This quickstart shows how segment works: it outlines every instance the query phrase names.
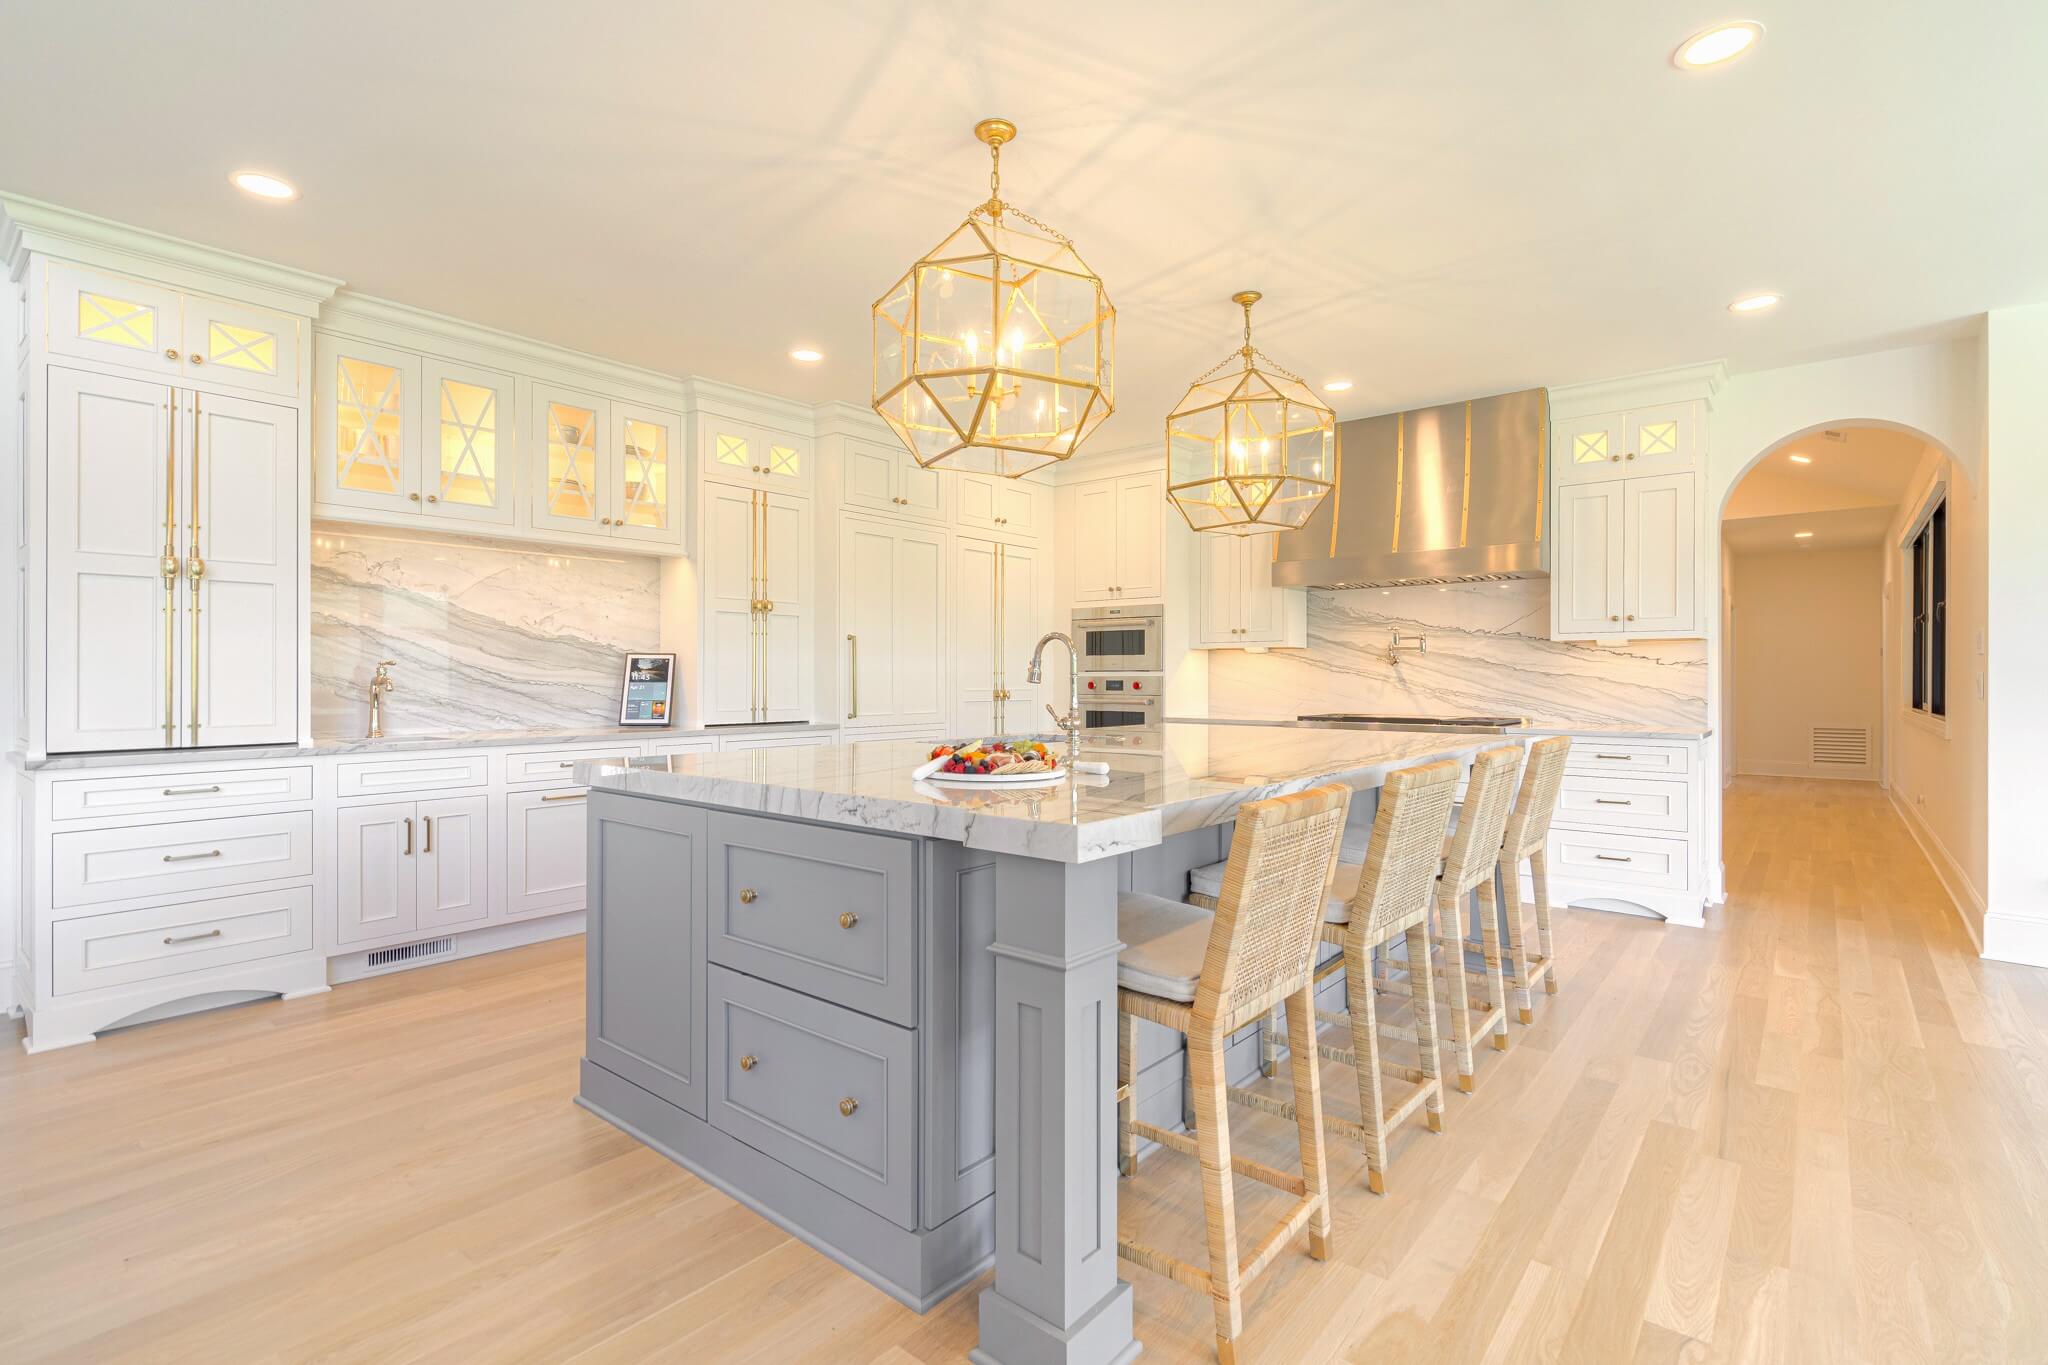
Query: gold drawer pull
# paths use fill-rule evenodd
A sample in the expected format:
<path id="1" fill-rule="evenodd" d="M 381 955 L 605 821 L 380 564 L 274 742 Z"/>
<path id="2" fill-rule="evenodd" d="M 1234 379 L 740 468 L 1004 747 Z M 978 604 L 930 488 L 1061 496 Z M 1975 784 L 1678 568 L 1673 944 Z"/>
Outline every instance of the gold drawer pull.
<path id="1" fill-rule="evenodd" d="M 563 761 L 558 763 L 558 768 L 563 769 L 572 769 L 575 765 L 575 760 Z"/>
<path id="2" fill-rule="evenodd" d="M 163 940 L 164 945 L 173 945 L 222 937 L 223 931 L 218 927 L 206 932 L 180 936 L 166 936 Z"/>
<path id="3" fill-rule="evenodd" d="M 219 848 L 205 852 L 173 855 L 169 854 L 162 855 L 162 861 L 169 863 L 222 857 L 222 852 Z"/>
<path id="4" fill-rule="evenodd" d="M 1595 804 L 1619 805 L 1623 806 L 1632 805 L 1632 799 L 1610 798 L 1595 798 Z"/>
<path id="5" fill-rule="evenodd" d="M 162 789 L 162 795 L 168 797 L 218 793 L 222 790 L 221 786 L 217 785 L 195 787 Z"/>
<path id="6" fill-rule="evenodd" d="M 541 800 L 546 802 L 581 800 L 586 798 L 587 792 L 542 795 Z"/>
<path id="7" fill-rule="evenodd" d="M 859 923 L 859 917 L 855 912 L 847 911 L 841 913 L 838 917 L 839 926 L 845 930 L 851 930 Z"/>
<path id="8" fill-rule="evenodd" d="M 1617 761 L 1632 761 L 1633 755 L 1627 754 L 1596 753 L 1595 757 L 1600 760 Z"/>
<path id="9" fill-rule="evenodd" d="M 1602 853 L 1594 856 L 1599 860 L 1628 863 L 1632 861 L 1632 857 L 1623 855 L 1614 855 Z"/>
<path id="10" fill-rule="evenodd" d="M 851 1117 L 859 1107 L 857 1100 L 851 1097 L 841 1098 L 838 1104 L 839 1113 L 846 1117 Z"/>
<path id="11" fill-rule="evenodd" d="M 747 1054 L 740 1058 L 739 1065 L 743 1071 L 751 1071 L 758 1063 L 758 1058 L 752 1054 Z"/>
<path id="12" fill-rule="evenodd" d="M 740 891 L 739 895 L 739 899 L 742 904 L 754 904 L 758 897 L 757 892 L 751 888 L 745 888 Z"/>

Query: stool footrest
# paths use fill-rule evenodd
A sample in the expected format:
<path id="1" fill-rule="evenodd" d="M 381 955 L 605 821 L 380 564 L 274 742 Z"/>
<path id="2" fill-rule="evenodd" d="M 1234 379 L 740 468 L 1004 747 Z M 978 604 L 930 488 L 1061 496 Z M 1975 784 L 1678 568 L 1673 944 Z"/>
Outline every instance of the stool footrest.
<path id="1" fill-rule="evenodd" d="M 1233 1154 L 1231 1164 L 1237 1173 L 1298 1197 L 1306 1194 L 1305 1180 L 1299 1175 L 1291 1175 L 1253 1160 Z M 1131 1132 L 1182 1154 L 1200 1158 L 1198 1142 L 1187 1134 L 1135 1121 L 1130 1126 Z M 1288 1105 L 1286 1117 L 1293 1118 L 1292 1106 Z"/>

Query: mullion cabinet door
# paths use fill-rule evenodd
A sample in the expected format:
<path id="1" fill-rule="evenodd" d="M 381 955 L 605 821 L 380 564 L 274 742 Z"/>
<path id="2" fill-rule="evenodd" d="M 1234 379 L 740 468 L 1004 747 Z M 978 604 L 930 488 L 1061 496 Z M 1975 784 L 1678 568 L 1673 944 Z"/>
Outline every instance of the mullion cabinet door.
<path id="1" fill-rule="evenodd" d="M 183 342 L 185 373 L 190 381 L 233 387 L 288 399 L 298 394 L 300 322 L 296 318 L 196 295 L 183 298 Z"/>
<path id="2" fill-rule="evenodd" d="M 46 292 L 49 347 L 53 352 L 138 370 L 172 380 L 183 376 L 181 298 L 174 289 L 54 262 L 47 267 Z"/>
<path id="3" fill-rule="evenodd" d="M 1627 445 L 1626 421 L 1622 413 L 1611 413 L 1557 421 L 1553 426 L 1552 457 L 1559 485 L 1615 479 L 1633 471 L 1626 463 Z"/>
<path id="4" fill-rule="evenodd" d="M 611 524 L 608 430 L 611 406 L 607 400 L 545 383 L 533 384 L 531 518 L 535 527 L 595 535 L 605 535 Z"/>
<path id="5" fill-rule="evenodd" d="M 612 421 L 609 502 L 612 513 L 612 536 L 672 545 L 683 543 L 683 482 L 681 478 L 682 420 L 676 413 L 615 401 L 611 406 Z"/>
<path id="6" fill-rule="evenodd" d="M 514 381 L 509 375 L 426 357 L 421 362 L 421 381 L 426 409 L 422 501 L 427 516 L 508 526 L 514 521 L 517 488 L 519 439 Z"/>
<path id="7" fill-rule="evenodd" d="M 418 355 L 389 347 L 323 335 L 317 338 L 314 383 L 316 499 L 325 504 L 417 514 L 422 504 L 420 417 L 421 364 Z"/>

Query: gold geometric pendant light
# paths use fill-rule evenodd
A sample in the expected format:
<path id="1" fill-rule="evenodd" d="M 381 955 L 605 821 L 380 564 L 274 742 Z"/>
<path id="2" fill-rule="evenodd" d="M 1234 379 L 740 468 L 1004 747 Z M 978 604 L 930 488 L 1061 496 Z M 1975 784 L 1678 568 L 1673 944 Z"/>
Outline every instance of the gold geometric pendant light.
<path id="1" fill-rule="evenodd" d="M 1016 477 L 1070 456 L 1114 408 L 1114 312 L 1099 278 L 1083 264 L 1068 238 L 1000 199 L 1000 148 L 1017 134 L 1009 120 L 986 119 L 973 131 L 991 150 L 990 197 L 970 211 L 961 227 L 915 264 L 873 307 L 872 407 L 892 427 L 920 465 Z"/>
<path id="2" fill-rule="evenodd" d="M 1231 296 L 1244 310 L 1243 345 L 1195 381 L 1167 419 L 1168 495 L 1193 530 L 1243 535 L 1300 529 L 1333 486 L 1336 468 L 1335 413 L 1312 396 L 1305 382 L 1257 349 L 1251 342 L 1251 306 L 1263 296 L 1254 290 Z"/>

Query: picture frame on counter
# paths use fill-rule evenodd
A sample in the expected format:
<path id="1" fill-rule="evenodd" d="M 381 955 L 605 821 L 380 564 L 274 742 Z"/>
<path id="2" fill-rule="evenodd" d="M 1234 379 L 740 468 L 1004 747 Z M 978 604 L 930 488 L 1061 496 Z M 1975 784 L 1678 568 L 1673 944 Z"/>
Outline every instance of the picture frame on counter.
<path id="1" fill-rule="evenodd" d="M 676 653 L 628 653 L 623 664 L 619 725 L 624 726 L 642 726 L 652 728 L 668 728 L 672 722 L 677 659 Z"/>

